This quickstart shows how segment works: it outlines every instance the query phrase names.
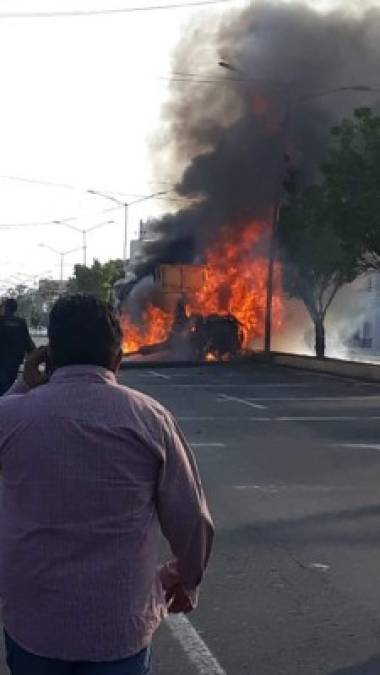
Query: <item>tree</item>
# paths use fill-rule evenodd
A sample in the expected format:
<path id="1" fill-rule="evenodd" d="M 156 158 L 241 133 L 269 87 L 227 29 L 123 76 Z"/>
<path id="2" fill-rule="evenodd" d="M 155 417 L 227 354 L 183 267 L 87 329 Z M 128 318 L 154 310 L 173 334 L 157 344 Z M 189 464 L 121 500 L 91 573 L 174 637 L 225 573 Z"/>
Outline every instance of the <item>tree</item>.
<path id="1" fill-rule="evenodd" d="M 18 315 L 26 320 L 29 325 L 33 328 L 37 328 L 47 325 L 47 314 L 44 310 L 43 305 L 43 299 L 39 291 L 30 288 L 23 284 L 19 284 L 14 287 L 8 289 L 7 296 L 17 300 L 18 308 Z"/>
<path id="2" fill-rule="evenodd" d="M 301 194 L 293 197 L 291 203 L 281 210 L 278 234 L 283 256 L 285 273 L 284 278 L 285 288 L 290 296 L 300 298 L 304 303 L 311 317 L 315 327 L 315 347 L 317 358 L 325 357 L 325 320 L 327 312 L 341 286 L 354 280 L 358 273 L 358 249 L 349 245 L 339 234 L 335 226 L 336 215 L 329 200 L 329 193 L 325 186 L 314 186 L 306 190 Z"/>
<path id="3" fill-rule="evenodd" d="M 370 269 L 380 269 L 380 119 L 368 108 L 360 108 L 355 111 L 352 119 L 346 119 L 331 131 L 331 140 L 326 159 L 322 167 L 323 180 L 330 210 L 334 215 L 334 226 L 340 237 L 357 250 L 360 257 L 361 269 L 364 273 Z"/>
<path id="4" fill-rule="evenodd" d="M 74 269 L 74 276 L 69 282 L 69 290 L 72 292 L 80 292 L 93 294 L 105 301 L 109 301 L 111 297 L 113 285 L 118 280 L 124 276 L 123 260 L 110 260 L 102 265 L 98 260 L 94 260 L 93 265 L 89 267 L 82 265 L 76 265 Z"/>
<path id="5" fill-rule="evenodd" d="M 289 203 L 282 211 L 279 227 L 279 237 L 286 263 L 285 284 L 289 294 L 302 299 L 310 314 L 315 326 L 317 356 L 323 357 L 325 352 L 325 322 L 326 314 L 338 290 L 343 284 L 351 282 L 361 273 L 375 269 L 380 270 L 380 119 L 368 107 L 355 110 L 352 119 L 346 119 L 332 130 L 325 160 L 321 167 L 320 185 L 309 188 L 300 195 L 297 183 L 297 173 L 289 166 L 285 188 L 288 193 Z"/>

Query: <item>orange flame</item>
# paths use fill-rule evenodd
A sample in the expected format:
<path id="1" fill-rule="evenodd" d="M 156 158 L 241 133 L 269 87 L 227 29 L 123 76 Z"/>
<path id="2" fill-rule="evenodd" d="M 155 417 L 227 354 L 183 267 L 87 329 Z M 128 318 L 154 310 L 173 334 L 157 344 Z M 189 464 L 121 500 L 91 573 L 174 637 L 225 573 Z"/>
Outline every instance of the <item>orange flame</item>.
<path id="1" fill-rule="evenodd" d="M 220 239 L 207 250 L 205 258 L 205 281 L 203 287 L 187 298 L 189 313 L 201 314 L 205 316 L 212 314 L 226 315 L 231 314 L 241 323 L 244 334 L 244 348 L 248 348 L 254 339 L 263 336 L 264 332 L 268 264 L 265 256 L 257 255 L 257 246 L 263 241 L 264 225 L 254 223 L 235 233 L 227 229 L 223 230 Z M 156 307 L 150 306 L 145 313 L 143 319 L 144 328 L 139 329 L 124 317 L 123 325 L 125 338 L 124 345 L 125 353 L 136 351 L 141 347 L 164 341 L 169 336 L 174 316 Z M 282 324 L 282 279 L 280 263 L 276 263 L 274 277 L 274 290 L 272 312 L 274 329 L 279 329 Z"/>
<path id="2" fill-rule="evenodd" d="M 150 305 L 144 313 L 142 320 L 143 328 L 137 327 L 125 314 L 122 319 L 122 326 L 124 338 L 123 345 L 123 349 L 124 353 L 129 353 L 137 351 L 143 346 L 148 346 L 165 341 L 169 334 L 173 321 L 173 317 L 159 308 Z"/>

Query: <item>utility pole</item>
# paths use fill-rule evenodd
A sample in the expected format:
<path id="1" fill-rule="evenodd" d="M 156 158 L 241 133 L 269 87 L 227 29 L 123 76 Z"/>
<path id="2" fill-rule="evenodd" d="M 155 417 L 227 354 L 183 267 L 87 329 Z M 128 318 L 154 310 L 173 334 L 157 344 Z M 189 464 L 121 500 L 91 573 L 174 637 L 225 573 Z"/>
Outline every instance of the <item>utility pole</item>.
<path id="1" fill-rule="evenodd" d="M 282 137 L 280 144 L 280 154 L 277 171 L 274 197 L 273 216 L 271 226 L 268 256 L 268 272 L 266 294 L 266 305 L 264 335 L 264 350 L 267 355 L 271 352 L 272 332 L 272 317 L 275 263 L 276 261 L 277 235 L 281 206 L 282 191 L 284 178 L 284 170 L 283 163 L 286 152 L 286 146 L 288 135 L 291 112 L 291 103 L 288 102 L 283 120 Z"/>
<path id="2" fill-rule="evenodd" d="M 129 209 L 129 205 L 128 203 L 124 203 L 124 230 L 123 253 L 123 265 L 125 273 L 126 273 L 127 263 L 127 257 L 128 235 L 128 225 Z"/>

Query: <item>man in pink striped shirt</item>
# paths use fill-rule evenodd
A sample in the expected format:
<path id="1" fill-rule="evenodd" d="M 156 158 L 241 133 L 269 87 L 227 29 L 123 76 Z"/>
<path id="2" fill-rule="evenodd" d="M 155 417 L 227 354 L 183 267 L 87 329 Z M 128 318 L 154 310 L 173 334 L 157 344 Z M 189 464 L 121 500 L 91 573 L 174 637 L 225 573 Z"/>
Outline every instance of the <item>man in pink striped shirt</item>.
<path id="1" fill-rule="evenodd" d="M 0 401 L 0 458 L 2 477 L 0 520 L 0 587 L 8 662 L 12 675 L 147 675 L 151 673 L 151 638 L 167 612 L 190 612 L 196 605 L 197 591 L 210 556 L 214 530 L 193 455 L 172 415 L 153 399 L 118 384 L 115 376 L 121 361 L 121 333 L 119 324 L 109 307 L 90 296 L 74 295 L 60 298 L 51 311 L 49 330 L 49 356 L 51 371 L 47 383 L 37 367 L 47 358 L 42 349 L 27 362 L 24 376 Z M 158 557 L 160 529 L 169 542 L 174 558 L 160 567 Z"/>

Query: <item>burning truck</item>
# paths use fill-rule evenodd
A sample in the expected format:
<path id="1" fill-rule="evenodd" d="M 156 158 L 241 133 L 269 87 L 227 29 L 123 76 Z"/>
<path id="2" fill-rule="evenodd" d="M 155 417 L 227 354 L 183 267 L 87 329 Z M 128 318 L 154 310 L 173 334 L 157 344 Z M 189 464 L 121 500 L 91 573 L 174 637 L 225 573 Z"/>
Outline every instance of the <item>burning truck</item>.
<path id="1" fill-rule="evenodd" d="M 155 282 L 162 309 L 168 316 L 172 316 L 172 323 L 166 339 L 152 344 L 144 344 L 133 352 L 127 351 L 127 356 L 132 357 L 137 355 L 144 356 L 167 354 L 177 358 L 183 358 L 199 361 L 225 360 L 239 356 L 243 350 L 244 338 L 243 328 L 237 318 L 229 314 L 216 314 L 204 315 L 200 313 L 192 313 L 187 299 L 200 291 L 205 281 L 206 270 L 204 266 L 198 265 L 160 265 L 156 272 Z M 128 341 L 128 328 L 125 332 Z"/>
<path id="2" fill-rule="evenodd" d="M 211 361 L 233 359 L 252 350 L 256 341 L 262 338 L 264 327 L 267 269 L 266 257 L 255 255 L 255 245 L 262 240 L 264 225 L 252 224 L 234 240 L 230 231 L 223 232 L 219 240 L 207 250 L 203 264 L 172 265 L 162 264 L 157 267 L 154 280 L 140 307 L 140 316 L 132 318 L 127 297 L 122 314 L 122 321 L 124 336 L 124 352 L 127 357 L 146 356 L 156 356 L 161 359 Z M 281 325 L 282 313 L 281 270 L 277 267 L 274 301 L 274 320 L 277 327 Z"/>

